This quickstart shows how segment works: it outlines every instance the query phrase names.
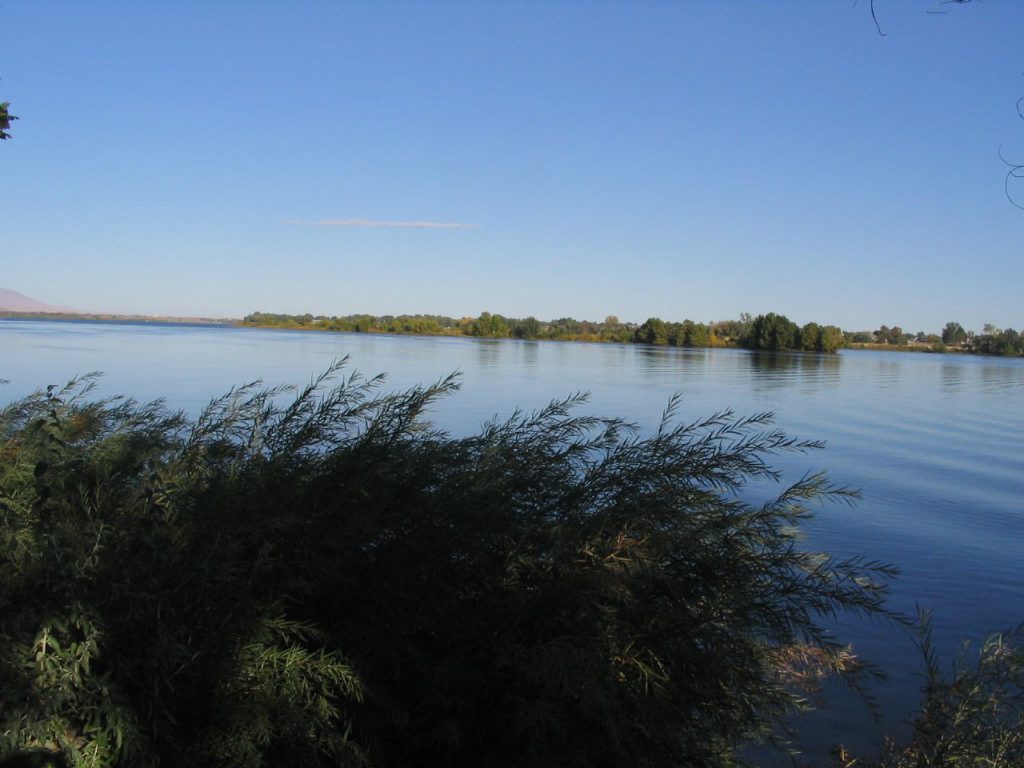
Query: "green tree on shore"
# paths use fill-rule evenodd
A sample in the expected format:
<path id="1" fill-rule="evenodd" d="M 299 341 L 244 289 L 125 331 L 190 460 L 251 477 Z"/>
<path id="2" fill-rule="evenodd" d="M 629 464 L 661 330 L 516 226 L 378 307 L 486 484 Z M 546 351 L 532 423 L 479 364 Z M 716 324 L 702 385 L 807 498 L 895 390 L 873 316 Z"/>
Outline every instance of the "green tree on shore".
<path id="1" fill-rule="evenodd" d="M 493 315 L 488 312 L 482 312 L 478 319 L 472 322 L 470 328 L 469 335 L 485 338 L 503 338 L 509 336 L 509 329 L 504 318 L 500 315 Z"/>
<path id="2" fill-rule="evenodd" d="M 819 351 L 822 344 L 822 329 L 817 323 L 812 322 L 805 324 L 799 331 L 800 349 L 804 351 Z"/>
<path id="3" fill-rule="evenodd" d="M 667 324 L 659 318 L 653 317 L 647 319 L 640 327 L 636 329 L 634 336 L 635 341 L 642 344 L 659 345 L 667 345 L 669 342 L 669 330 Z"/>
<path id="4" fill-rule="evenodd" d="M 516 338 L 529 339 L 536 339 L 541 337 L 542 332 L 541 323 L 534 317 L 530 316 L 517 322 L 513 328 L 513 334 Z"/>
<path id="5" fill-rule="evenodd" d="M 776 351 L 797 350 L 799 327 L 785 316 L 774 313 L 769 313 L 765 315 L 759 315 L 753 320 L 747 337 L 740 341 L 742 345 L 755 350 Z"/>
<path id="6" fill-rule="evenodd" d="M 941 334 L 942 343 L 950 346 L 959 345 L 967 340 L 967 334 L 963 327 L 957 322 L 950 321 L 944 327 Z"/>
<path id="7" fill-rule="evenodd" d="M 694 322 L 690 320 L 684 320 L 682 324 L 682 337 L 680 346 L 691 347 L 706 347 L 711 345 L 710 331 L 709 327 L 703 324 Z"/>

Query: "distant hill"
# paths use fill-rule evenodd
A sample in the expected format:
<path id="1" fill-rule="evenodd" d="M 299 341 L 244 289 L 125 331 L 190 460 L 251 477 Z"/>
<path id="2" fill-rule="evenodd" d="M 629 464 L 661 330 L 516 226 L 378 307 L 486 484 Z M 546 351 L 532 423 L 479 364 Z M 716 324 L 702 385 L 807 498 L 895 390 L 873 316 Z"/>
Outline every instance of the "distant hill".
<path id="1" fill-rule="evenodd" d="M 38 301 L 15 291 L 0 287 L 0 311 L 14 312 L 65 313 L 72 313 L 77 311 L 69 308 L 51 305 Z"/>

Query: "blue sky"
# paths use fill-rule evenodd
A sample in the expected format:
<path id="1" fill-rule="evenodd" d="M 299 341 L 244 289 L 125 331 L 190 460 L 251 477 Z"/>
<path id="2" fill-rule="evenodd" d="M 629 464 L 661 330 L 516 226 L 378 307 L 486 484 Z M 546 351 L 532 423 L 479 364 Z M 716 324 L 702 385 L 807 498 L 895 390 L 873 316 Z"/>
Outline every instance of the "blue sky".
<path id="1" fill-rule="evenodd" d="M 1024 160 L 1024 124 L 1015 111 L 1024 90 L 1024 2 L 995 2 L 956 6 L 921 0 L 875 0 L 885 38 L 875 31 L 867 1 L 744 2 L 359 2 L 62 2 L 7 0 L 0 5 L 0 96 L 20 118 L 0 150 L 0 285 L 51 303 L 95 311 L 236 317 L 253 310 L 324 314 L 425 312 L 463 316 L 487 310 L 513 316 L 717 320 L 770 311 L 858 330 L 889 324 L 928 332 L 955 318 L 969 328 L 1024 326 L 1024 213 L 1006 201 L 1000 152 Z"/>

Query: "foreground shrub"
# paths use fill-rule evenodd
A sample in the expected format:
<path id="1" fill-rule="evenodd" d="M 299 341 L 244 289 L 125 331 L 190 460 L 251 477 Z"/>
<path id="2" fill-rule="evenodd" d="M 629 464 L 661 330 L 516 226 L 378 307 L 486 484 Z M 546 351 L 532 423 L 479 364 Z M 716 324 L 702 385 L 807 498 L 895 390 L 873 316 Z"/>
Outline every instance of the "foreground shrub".
<path id="1" fill-rule="evenodd" d="M 800 682 L 828 670 L 853 678 L 862 667 L 825 630 L 824 621 L 837 611 L 883 612 L 885 566 L 804 552 L 796 537 L 810 501 L 851 498 L 815 474 L 761 504 L 747 500 L 749 481 L 779 480 L 769 461 L 774 454 L 819 448 L 772 430 L 767 413 L 740 420 L 725 412 L 691 424 L 678 423 L 673 401 L 658 432 L 644 438 L 623 421 L 576 414 L 579 396 L 484 426 L 478 435 L 456 439 L 431 427 L 423 415 L 431 402 L 457 388 L 453 379 L 399 393 L 379 394 L 380 379 L 365 380 L 336 365 L 285 405 L 281 390 L 244 386 L 213 402 L 196 419 L 128 400 L 88 401 L 89 379 L 30 397 L 0 412 L 0 750 L 53 750 L 74 765 L 674 766 L 735 764 L 736 747 L 768 736 L 784 716 L 803 704 Z"/>

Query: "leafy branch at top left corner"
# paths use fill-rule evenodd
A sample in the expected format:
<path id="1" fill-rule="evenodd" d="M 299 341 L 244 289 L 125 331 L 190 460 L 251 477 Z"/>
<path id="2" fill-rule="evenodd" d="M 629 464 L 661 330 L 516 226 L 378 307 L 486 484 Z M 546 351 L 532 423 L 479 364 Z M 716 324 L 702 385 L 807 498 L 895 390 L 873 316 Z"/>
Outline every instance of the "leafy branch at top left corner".
<path id="1" fill-rule="evenodd" d="M 9 102 L 0 102 L 0 140 L 11 138 L 9 132 L 10 126 L 10 121 L 18 119 L 16 116 L 10 114 L 8 110 L 9 106 Z"/>

